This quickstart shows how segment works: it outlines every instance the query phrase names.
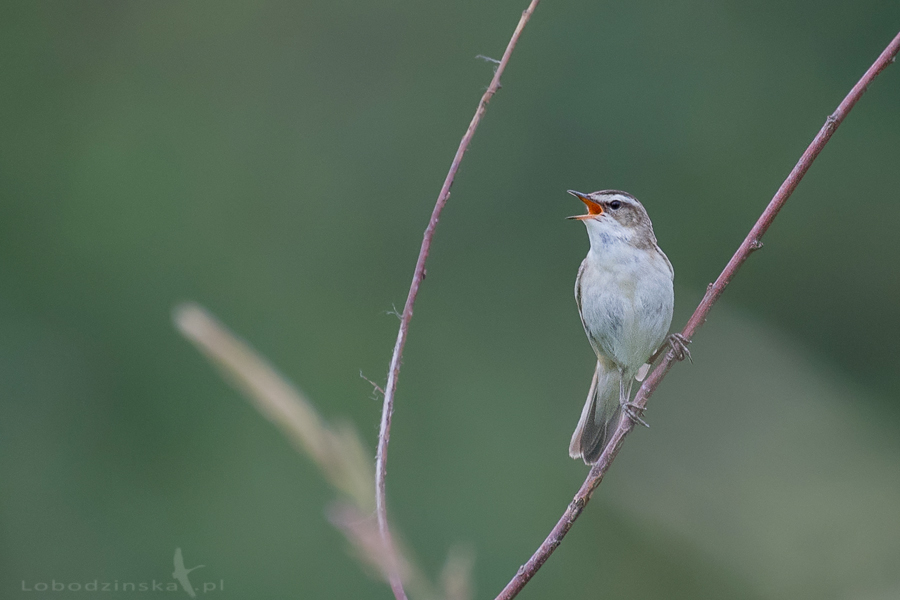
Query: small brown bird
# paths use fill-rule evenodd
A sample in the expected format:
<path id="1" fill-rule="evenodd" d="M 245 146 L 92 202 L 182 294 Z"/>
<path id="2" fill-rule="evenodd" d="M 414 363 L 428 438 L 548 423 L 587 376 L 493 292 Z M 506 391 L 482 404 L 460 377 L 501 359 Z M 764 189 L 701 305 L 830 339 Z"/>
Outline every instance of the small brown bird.
<path id="1" fill-rule="evenodd" d="M 631 419 L 645 424 L 629 402 L 634 379 L 642 380 L 664 344 L 668 342 L 680 360 L 689 355 L 683 338 L 678 334 L 665 338 L 671 323 L 674 301 L 672 265 L 657 243 L 649 216 L 640 202 L 628 193 L 615 190 L 605 190 L 586 194 L 569 190 L 587 206 L 588 213 L 568 218 L 581 220 L 586 226 L 590 242 L 590 249 L 578 272 L 575 287 L 575 297 L 584 329 L 598 360 L 586 402 L 569 447 L 570 456 L 591 465 L 599 458 L 616 428 L 623 409 Z"/>

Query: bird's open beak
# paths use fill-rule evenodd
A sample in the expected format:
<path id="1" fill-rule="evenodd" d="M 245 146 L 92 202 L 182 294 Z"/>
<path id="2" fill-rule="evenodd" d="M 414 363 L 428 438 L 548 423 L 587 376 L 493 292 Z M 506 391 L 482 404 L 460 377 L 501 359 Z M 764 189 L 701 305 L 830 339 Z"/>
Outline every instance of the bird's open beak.
<path id="1" fill-rule="evenodd" d="M 580 199 L 587 207 L 589 212 L 586 214 L 567 217 L 568 219 L 585 220 L 595 217 L 603 213 L 603 209 L 601 205 L 589 198 L 587 195 L 577 191 L 572 190 L 568 190 L 568 193 Z"/>

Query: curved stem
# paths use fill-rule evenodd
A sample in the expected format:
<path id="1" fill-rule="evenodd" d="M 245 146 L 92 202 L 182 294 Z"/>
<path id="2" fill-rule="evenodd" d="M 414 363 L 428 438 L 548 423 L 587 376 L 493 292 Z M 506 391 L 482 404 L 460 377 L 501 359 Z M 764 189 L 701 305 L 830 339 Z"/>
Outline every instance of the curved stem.
<path id="1" fill-rule="evenodd" d="M 532 0 L 523 13 L 501 59 L 498 63 L 491 83 L 481 98 L 475 113 L 459 145 L 441 189 L 428 224 L 425 230 L 408 295 L 401 317 L 401 321 L 389 368 L 384 396 L 376 460 L 376 509 L 379 531 L 386 550 L 389 554 L 391 567 L 390 584 L 397 600 L 405 600 L 406 597 L 397 565 L 396 555 L 388 524 L 385 494 L 386 467 L 394 400 L 403 352 L 417 294 L 426 272 L 425 267 L 435 229 L 442 211 L 449 197 L 451 188 L 463 157 L 486 110 L 487 105 L 500 86 L 500 79 L 523 30 L 540 0 Z"/>
<path id="2" fill-rule="evenodd" d="M 682 331 L 682 335 L 688 340 L 705 321 L 708 314 L 738 270 L 752 252 L 762 247 L 760 240 L 834 132 L 877 75 L 894 61 L 900 49 L 900 32 L 897 35 L 829 117 L 790 173 L 715 282 L 710 284 L 704 297 Z M 633 422 L 626 417 L 621 419 L 612 439 L 597 462 L 593 465 L 585 481 L 564 513 L 545 540 L 495 600 L 509 600 L 515 597 L 556 549 L 584 508 L 615 458 L 625 438 L 633 428 Z M 669 352 L 641 386 L 633 402 L 637 407 L 644 407 L 674 362 L 673 352 Z"/>

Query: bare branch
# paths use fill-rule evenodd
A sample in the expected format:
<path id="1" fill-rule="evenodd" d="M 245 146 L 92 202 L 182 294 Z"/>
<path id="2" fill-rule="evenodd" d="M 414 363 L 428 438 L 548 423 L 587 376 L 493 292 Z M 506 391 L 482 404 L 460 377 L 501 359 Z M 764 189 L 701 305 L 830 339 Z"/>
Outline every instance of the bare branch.
<path id="1" fill-rule="evenodd" d="M 355 429 L 346 422 L 331 424 L 321 417 L 309 400 L 283 377 L 245 342 L 237 337 L 202 307 L 188 302 L 175 308 L 173 318 L 180 332 L 200 350 L 241 391 L 245 394 L 257 410 L 277 425 L 298 450 L 310 457 L 333 487 L 342 493 L 342 499 L 333 503 L 328 513 L 330 522 L 342 532 L 351 544 L 358 559 L 378 577 L 389 583 L 391 572 L 374 513 L 373 474 L 370 455 Z M 396 563 L 405 583 L 416 598 L 429 599 L 440 598 L 439 593 L 416 562 L 410 549 L 403 544 L 401 539 L 396 550 Z M 458 568 L 455 572 L 458 589 L 469 589 L 468 572 Z"/>
<path id="2" fill-rule="evenodd" d="M 367 382 L 373 387 L 373 391 L 378 393 L 384 396 L 384 391 L 382 387 L 364 375 L 360 369 L 360 377 Z"/>
<path id="3" fill-rule="evenodd" d="M 378 528 L 388 552 L 389 565 L 392 565 L 391 587 L 397 600 L 407 600 L 394 553 L 387 516 L 385 484 L 387 459 L 394 400 L 403 352 L 416 298 L 425 273 L 425 267 L 435 229 L 442 211 L 450 195 L 450 190 L 463 157 L 486 110 L 487 105 L 500 86 L 500 80 L 521 33 L 540 0 L 532 0 L 523 13 L 500 61 L 489 86 L 480 100 L 475 113 L 459 145 L 441 189 L 428 224 L 425 230 L 408 295 L 403 311 L 397 338 L 391 359 L 385 389 L 376 460 L 376 488 L 375 493 Z"/>
<path id="4" fill-rule="evenodd" d="M 900 32 L 892 41 L 830 116 L 779 189 L 747 236 L 715 282 L 708 287 L 706 294 L 681 333 L 687 341 L 705 321 L 708 314 L 740 267 L 753 251 L 761 247 L 760 240 L 834 132 L 877 75 L 893 61 L 900 50 Z M 635 426 L 631 419 L 623 416 L 609 444 L 591 470 L 575 497 L 545 540 L 495 600 L 509 600 L 515 597 L 556 549 L 584 508 L 615 458 L 625 438 Z M 633 404 L 642 409 L 674 363 L 674 357 L 671 350 L 639 388 Z"/>

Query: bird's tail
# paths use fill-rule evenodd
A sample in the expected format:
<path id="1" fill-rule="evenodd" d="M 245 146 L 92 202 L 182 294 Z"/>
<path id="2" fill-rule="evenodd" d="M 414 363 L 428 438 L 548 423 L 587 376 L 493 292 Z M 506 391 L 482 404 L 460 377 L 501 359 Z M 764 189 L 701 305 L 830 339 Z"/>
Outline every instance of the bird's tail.
<path id="1" fill-rule="evenodd" d="M 598 361 L 587 398 L 579 422 L 570 442 L 569 453 L 572 458 L 582 458 L 586 464 L 593 464 L 601 455 L 617 426 L 621 412 L 620 399 L 620 384 L 621 374 L 613 364 L 608 366 Z"/>

